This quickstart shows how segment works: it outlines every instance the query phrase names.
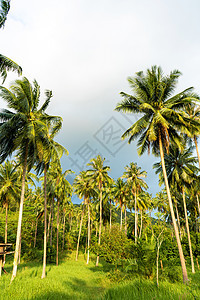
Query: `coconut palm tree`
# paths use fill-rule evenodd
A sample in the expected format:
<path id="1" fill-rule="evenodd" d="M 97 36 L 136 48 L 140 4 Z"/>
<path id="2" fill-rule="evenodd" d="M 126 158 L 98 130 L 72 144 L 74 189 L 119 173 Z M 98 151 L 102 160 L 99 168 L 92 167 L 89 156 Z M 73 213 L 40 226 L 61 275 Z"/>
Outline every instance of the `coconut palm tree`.
<path id="1" fill-rule="evenodd" d="M 65 201 L 65 202 L 69 203 L 69 199 L 71 196 L 72 192 L 72 188 L 70 184 L 66 179 L 65 177 L 72 172 L 71 170 L 67 170 L 63 172 L 59 161 L 53 161 L 51 167 L 49 171 L 51 178 L 52 185 L 54 185 L 55 195 L 57 206 L 57 243 L 56 260 L 56 264 L 58 267 L 59 251 L 59 224 L 60 226 L 59 218 L 60 204 Z"/>
<path id="2" fill-rule="evenodd" d="M 160 155 L 167 194 L 176 238 L 181 262 L 184 284 L 188 281 L 187 271 L 179 235 L 175 217 L 168 181 L 165 167 L 164 152 L 163 148 L 168 151 L 171 139 L 181 147 L 181 139 L 177 131 L 183 130 L 188 133 L 187 126 L 188 118 L 183 114 L 182 110 L 187 103 L 191 103 L 193 100 L 192 95 L 188 96 L 188 92 L 192 93 L 192 88 L 189 88 L 176 95 L 173 95 L 179 78 L 181 74 L 178 70 L 172 71 L 169 76 L 164 76 L 161 68 L 154 65 L 151 69 L 147 69 L 146 75 L 142 71 L 137 73 L 135 77 L 130 77 L 128 80 L 135 95 L 129 95 L 123 92 L 120 95 L 125 99 L 117 105 L 116 110 L 120 111 L 140 114 L 138 119 L 122 136 L 122 138 L 129 137 L 129 144 L 138 137 L 138 154 L 142 155 L 147 149 L 150 154 L 151 148 L 154 155 Z M 197 126 L 197 122 L 194 120 L 190 120 L 190 126 Z"/>
<path id="3" fill-rule="evenodd" d="M 0 28 L 3 27 L 7 18 L 8 13 L 10 9 L 10 0 L 0 0 Z"/>
<path id="4" fill-rule="evenodd" d="M 141 171 L 141 167 L 139 167 L 138 168 L 137 163 L 130 163 L 130 166 L 127 165 L 125 168 L 125 171 L 122 177 L 123 178 L 127 179 L 127 182 L 129 186 L 135 201 L 134 209 L 135 211 L 135 244 L 137 241 L 137 222 L 138 218 L 137 213 L 138 208 L 137 203 L 137 199 L 138 193 L 142 191 L 142 188 L 147 189 L 148 187 L 146 183 L 143 178 L 144 178 L 147 176 L 147 172 L 145 171 Z"/>
<path id="5" fill-rule="evenodd" d="M 169 149 L 169 153 L 165 153 L 165 161 L 166 171 L 168 179 L 169 185 L 171 185 L 177 189 L 181 190 L 183 199 L 184 210 L 185 216 L 185 220 L 187 232 L 190 254 L 192 270 L 192 273 L 195 273 L 193 258 L 189 227 L 187 211 L 186 205 L 185 194 L 185 187 L 191 184 L 195 176 L 198 172 L 198 168 L 194 165 L 197 163 L 197 159 L 193 157 L 193 147 L 187 148 L 181 151 L 178 147 L 174 145 L 170 145 Z M 156 167 L 156 172 L 161 174 L 160 178 L 161 182 L 165 182 L 161 172 L 161 164 L 157 163 L 153 165 L 155 169 Z"/>
<path id="6" fill-rule="evenodd" d="M 106 182 L 110 182 L 112 181 L 108 174 L 108 172 L 110 169 L 111 168 L 107 166 L 103 166 L 105 159 L 98 155 L 97 157 L 90 160 L 90 163 L 88 163 L 88 167 L 89 166 L 93 169 L 88 170 L 88 176 L 92 179 L 94 187 L 96 185 L 98 189 L 99 193 L 100 211 L 100 218 L 99 231 L 99 235 L 98 244 L 100 245 L 101 238 L 102 222 L 102 194 L 103 186 L 107 185 L 106 184 Z M 96 267 L 97 265 L 98 267 L 99 259 L 99 255 L 97 255 Z"/>
<path id="7" fill-rule="evenodd" d="M 187 104 L 184 110 L 184 111 L 190 120 L 195 120 L 198 122 L 200 122 L 200 106 L 195 103 L 191 103 Z M 200 133 L 199 127 L 196 128 L 196 127 L 191 126 L 191 127 L 189 130 L 188 137 L 192 139 L 195 145 L 197 155 L 199 164 L 199 169 L 200 167 L 200 157 L 198 147 L 198 137 Z M 190 126 L 190 122 L 189 124 L 188 122 L 188 126 Z"/>
<path id="8" fill-rule="evenodd" d="M 126 202 L 126 201 L 128 194 L 127 183 L 125 182 L 120 178 L 118 178 L 114 186 L 113 190 L 116 204 L 119 204 L 121 212 L 120 223 L 120 230 L 122 230 L 122 222 L 123 214 L 122 216 L 123 208 L 123 207 Z M 126 221 L 125 222 L 126 224 Z"/>
<path id="9" fill-rule="evenodd" d="M 87 206 L 88 212 L 88 235 L 87 240 L 88 244 L 87 259 L 87 265 L 89 262 L 89 258 L 90 238 L 90 200 L 96 193 L 95 189 L 92 186 L 92 181 L 90 177 L 88 177 L 87 172 L 88 171 L 82 171 L 75 179 L 73 184 L 74 190 L 74 191 L 79 197 L 80 198 L 84 198 L 84 205 Z M 78 255 L 78 249 L 80 237 L 79 235 L 77 246 L 77 250 L 76 259 L 77 261 Z"/>
<path id="10" fill-rule="evenodd" d="M 41 146 L 45 139 L 48 144 L 47 132 L 48 133 L 46 125 L 41 118 L 42 114 L 44 114 L 47 107 L 50 101 L 51 96 L 51 92 L 47 90 L 46 95 L 47 99 L 40 109 L 38 109 L 39 104 L 40 90 L 38 83 L 34 80 L 33 85 L 25 77 L 20 80 L 16 80 L 8 89 L 2 86 L 0 88 L 0 97 L 7 102 L 7 105 L 10 110 L 4 108 L 0 114 L 0 162 L 4 161 L 9 156 L 16 150 L 20 161 L 23 166 L 22 184 L 19 215 L 17 235 L 12 277 L 11 281 L 16 277 L 19 248 L 21 229 L 23 207 L 25 187 L 25 183 L 26 171 L 31 169 L 34 164 L 36 157 L 40 152 L 42 153 L 43 149 Z"/>
<path id="11" fill-rule="evenodd" d="M 7 76 L 7 71 L 17 71 L 18 75 L 21 75 L 22 73 L 22 68 L 17 64 L 13 61 L 7 57 L 1 54 L 0 55 L 0 75 L 3 79 L 3 84 Z M 10 7 L 10 0 L 0 0 L 0 27 L 1 29 L 4 25 L 7 18 L 7 15 L 9 11 Z"/>
<path id="12" fill-rule="evenodd" d="M 5 233 L 5 243 L 7 243 L 7 231 L 8 211 L 9 204 L 12 200 L 16 201 L 20 195 L 20 186 L 19 181 L 18 179 L 19 175 L 16 169 L 16 163 L 15 165 L 13 161 L 8 161 L 8 159 L 5 163 L 0 165 L 0 201 L 5 209 L 6 211 Z M 5 262 L 5 255 L 4 257 L 4 264 Z"/>
<path id="13" fill-rule="evenodd" d="M 55 162 L 59 161 L 63 154 L 63 153 L 68 154 L 68 152 L 63 146 L 56 142 L 54 140 L 55 135 L 60 131 L 62 124 L 62 118 L 57 116 L 52 116 L 45 114 L 44 115 L 41 110 L 41 121 L 42 121 L 47 124 L 48 131 L 48 135 L 47 133 L 48 141 L 46 138 L 42 141 L 44 142 L 42 146 L 43 150 L 41 152 L 41 148 L 40 146 L 40 150 L 37 155 L 37 162 L 36 169 L 37 175 L 44 171 L 44 246 L 43 267 L 42 278 L 45 278 L 46 274 L 45 275 L 46 263 L 46 259 L 47 237 L 47 171 L 49 167 L 50 161 Z M 52 97 L 52 92 L 50 96 Z"/>

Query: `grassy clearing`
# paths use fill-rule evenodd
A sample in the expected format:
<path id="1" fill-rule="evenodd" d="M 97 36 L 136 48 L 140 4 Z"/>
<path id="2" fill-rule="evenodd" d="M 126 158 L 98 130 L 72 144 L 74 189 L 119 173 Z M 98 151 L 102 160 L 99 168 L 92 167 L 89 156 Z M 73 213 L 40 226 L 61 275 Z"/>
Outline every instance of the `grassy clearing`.
<path id="1" fill-rule="evenodd" d="M 80 257 L 78 263 L 71 259 L 64 261 L 57 267 L 54 265 L 47 265 L 47 276 L 45 279 L 41 279 L 42 269 L 41 265 L 32 263 L 19 265 L 17 276 L 13 283 L 10 285 L 11 272 L 12 265 L 7 266 L 6 269 L 10 274 L 6 276 L 4 274 L 0 280 L 0 299 L 15 299 L 17 300 L 32 299 L 95 299 L 101 297 L 106 289 L 110 286 L 110 281 L 108 280 L 101 264 L 99 268 L 95 268 L 95 263 L 91 261 L 88 267 L 82 257 Z"/>
<path id="2" fill-rule="evenodd" d="M 191 281 L 188 286 L 178 283 L 161 282 L 158 289 L 154 281 L 134 279 L 132 282 L 124 282 L 120 284 L 111 282 L 107 276 L 110 268 L 108 264 L 100 264 L 98 268 L 95 267 L 95 259 L 90 262 L 88 267 L 82 255 L 77 263 L 74 259 L 74 253 L 73 257 L 63 260 L 58 267 L 51 265 L 47 265 L 47 277 L 41 280 L 42 269 L 42 265 L 33 263 L 21 264 L 18 269 L 18 274 L 14 281 L 10 286 L 10 281 L 12 268 L 12 264 L 6 266 L 6 270 L 10 273 L 7 276 L 3 274 L 0 280 L 0 299 L 14 299 L 18 300 L 33 299 L 43 300 L 50 299 L 89 299 L 108 300 L 112 299 L 121 300 L 125 299 L 144 300 L 154 299 L 171 300 L 175 299 L 180 300 L 200 299 L 200 272 L 194 274 L 190 274 Z"/>
<path id="3" fill-rule="evenodd" d="M 139 281 L 141 280 L 136 280 L 130 283 L 125 283 L 110 289 L 106 292 L 103 298 L 105 300 L 115 300 L 113 299 L 127 300 L 131 299 L 138 300 L 151 300 L 149 299 L 155 300 L 159 299 L 166 300 L 178 300 L 182 299 L 186 300 L 195 299 L 200 299 L 200 286 L 196 290 L 191 286 L 186 286 L 182 284 L 172 284 L 168 282 L 164 282 L 159 284 L 161 285 L 157 288 L 156 284 L 151 281 L 145 280 Z"/>

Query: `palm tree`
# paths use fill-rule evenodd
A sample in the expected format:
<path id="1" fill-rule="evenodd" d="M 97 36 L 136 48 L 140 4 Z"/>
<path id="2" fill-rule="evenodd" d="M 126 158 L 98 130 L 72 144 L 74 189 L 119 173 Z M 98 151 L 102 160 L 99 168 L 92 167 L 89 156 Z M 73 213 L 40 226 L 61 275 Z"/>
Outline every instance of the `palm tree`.
<path id="1" fill-rule="evenodd" d="M 20 194 L 20 188 L 18 179 L 18 175 L 19 175 L 16 169 L 16 164 L 15 166 L 14 162 L 10 161 L 7 160 L 3 165 L 1 163 L 0 168 L 0 201 L 3 205 L 5 208 L 6 212 L 5 233 L 5 245 L 7 242 L 7 229 L 8 213 L 8 209 L 10 201 L 16 201 L 16 198 L 18 198 Z M 4 264 L 5 262 L 5 255 L 4 257 Z"/>
<path id="2" fill-rule="evenodd" d="M 4 161 L 9 156 L 16 150 L 19 156 L 20 162 L 23 166 L 22 184 L 20 204 L 18 226 L 13 268 L 13 272 L 11 282 L 16 276 L 21 230 L 22 217 L 25 187 L 25 183 L 26 171 L 29 171 L 34 164 L 36 156 L 39 153 L 43 150 L 41 146 L 45 138 L 48 144 L 47 133 L 48 133 L 46 124 L 42 121 L 41 117 L 44 113 L 49 103 L 51 96 L 51 92 L 47 90 L 46 94 L 47 98 L 45 102 L 39 110 L 38 109 L 40 93 L 40 87 L 36 81 L 33 82 L 33 87 L 30 83 L 27 78 L 24 77 L 23 79 L 15 81 L 13 85 L 8 89 L 4 87 L 0 86 L 0 97 L 7 102 L 7 105 L 12 111 L 4 108 L 0 114 L 0 162 Z"/>
<path id="3" fill-rule="evenodd" d="M 54 184 L 55 193 L 54 195 L 57 201 L 57 243 L 56 260 L 56 264 L 58 267 L 59 249 L 59 224 L 60 226 L 59 219 L 59 215 L 60 205 L 63 201 L 68 202 L 69 202 L 69 198 L 71 197 L 72 192 L 72 188 L 70 184 L 65 178 L 69 173 L 73 173 L 72 172 L 71 170 L 67 170 L 63 172 L 59 161 L 53 161 L 51 167 L 49 171 L 51 178 L 53 186 Z"/>
<path id="4" fill-rule="evenodd" d="M 122 217 L 123 207 L 126 202 L 127 194 L 128 194 L 127 183 L 125 182 L 120 178 L 118 178 L 114 186 L 113 192 L 114 192 L 115 199 L 116 203 L 119 203 L 120 208 L 121 212 L 120 223 L 120 230 L 122 230 Z M 126 219 L 125 222 L 126 224 Z"/>
<path id="5" fill-rule="evenodd" d="M 147 69 L 146 75 L 142 71 L 137 73 L 135 77 L 130 77 L 128 80 L 135 95 L 129 95 L 123 92 L 121 94 L 124 99 L 122 102 L 117 105 L 116 110 L 119 111 L 135 113 L 139 113 L 140 117 L 122 136 L 122 138 L 129 137 L 129 143 L 131 143 L 134 139 L 139 138 L 137 145 L 138 147 L 138 154 L 142 155 L 147 149 L 149 153 L 151 148 L 154 155 L 160 155 L 162 167 L 169 204 L 175 233 L 180 257 L 184 283 L 188 281 L 186 266 L 174 213 L 172 201 L 169 186 L 165 167 L 164 152 L 163 147 L 168 151 L 171 139 L 181 147 L 181 139 L 177 131 L 184 129 L 186 133 L 188 119 L 181 110 L 187 103 L 191 103 L 193 99 L 187 93 L 192 91 L 192 88 L 187 89 L 173 96 L 178 80 L 181 74 L 178 70 L 171 72 L 169 76 L 164 76 L 161 68 L 154 65 L 151 69 Z M 190 126 L 197 126 L 197 122 L 194 120 L 190 120 Z"/>
<path id="6" fill-rule="evenodd" d="M 95 193 L 95 191 L 92 186 L 92 183 L 91 178 L 88 177 L 87 172 L 88 171 L 82 171 L 75 179 L 73 184 L 75 193 L 80 197 L 78 198 L 84 198 L 84 205 L 87 205 L 88 211 L 88 236 L 87 240 L 88 244 L 87 259 L 87 265 L 89 262 L 89 256 L 90 238 L 90 201 L 91 197 L 93 197 Z M 80 235 L 78 241 L 77 246 L 77 248 L 76 261 L 78 257 L 78 249 L 80 237 Z"/>
<path id="7" fill-rule="evenodd" d="M 45 123 L 46 123 L 48 130 L 48 135 L 47 133 L 48 141 L 45 137 L 43 145 L 41 145 L 40 150 L 37 154 L 37 164 L 36 168 L 37 174 L 44 172 L 44 246 L 43 267 L 42 278 L 45 278 L 46 274 L 45 275 L 46 263 L 46 259 L 47 237 L 47 185 L 46 180 L 47 182 L 47 171 L 49 167 L 50 161 L 55 162 L 59 161 L 63 154 L 63 153 L 68 154 L 68 151 L 62 146 L 58 143 L 54 141 L 54 138 L 61 128 L 62 124 L 62 118 L 57 116 L 50 116 L 41 112 L 41 120 Z M 52 96 L 51 92 L 49 96 L 49 101 Z M 43 148 L 41 152 L 41 150 L 42 146 Z M 45 104 L 48 105 L 48 103 Z"/>
<path id="8" fill-rule="evenodd" d="M 90 163 L 87 164 L 93 168 L 89 170 L 88 171 L 88 177 L 89 175 L 93 182 L 93 184 L 97 186 L 99 191 L 100 211 L 100 218 L 99 231 L 99 235 L 98 244 L 100 245 L 101 238 L 102 222 L 102 193 L 103 187 L 106 183 L 107 182 L 111 181 L 111 179 L 108 174 L 108 172 L 110 169 L 111 168 L 107 166 L 103 166 L 105 159 L 98 155 L 97 157 L 90 160 Z M 97 255 L 96 267 L 97 265 L 98 267 L 99 259 L 99 255 Z"/>
<path id="9" fill-rule="evenodd" d="M 191 103 L 187 104 L 184 110 L 187 116 L 192 120 L 197 120 L 195 121 L 200 122 L 200 106 L 195 103 Z M 199 169 L 200 167 L 200 158 L 197 141 L 198 137 L 199 133 L 200 135 L 199 127 L 195 128 L 192 125 L 191 127 L 188 135 L 194 142 L 198 159 L 199 165 Z M 188 125 L 189 126 L 190 122 Z"/>
<path id="10" fill-rule="evenodd" d="M 198 171 L 198 169 L 195 165 L 197 161 L 197 159 L 193 157 L 193 147 L 186 148 L 182 151 L 174 145 L 170 145 L 168 154 L 165 154 L 165 161 L 166 171 L 168 179 L 169 185 L 171 185 L 177 189 L 181 190 L 182 193 L 184 209 L 186 226 L 187 231 L 190 254 L 192 270 L 192 273 L 195 273 L 193 258 L 189 227 L 187 211 L 185 197 L 185 187 L 191 184 L 193 180 L 195 175 Z M 159 163 L 156 164 L 154 164 L 154 168 L 156 168 L 156 173 L 161 173 L 161 167 Z M 162 183 L 164 181 L 162 174 L 160 178 Z"/>
<path id="11" fill-rule="evenodd" d="M 3 27 L 7 18 L 8 13 L 10 8 L 10 0 L 0 0 L 0 28 Z"/>
<path id="12" fill-rule="evenodd" d="M 123 178 L 127 179 L 127 182 L 129 186 L 135 201 L 134 209 L 135 211 L 135 244 L 137 241 L 137 221 L 138 217 L 137 216 L 137 212 L 138 208 L 137 207 L 137 196 L 140 191 L 141 193 L 142 188 L 147 189 L 148 187 L 146 183 L 142 178 L 146 177 L 147 175 L 146 171 L 141 171 L 141 167 L 139 167 L 138 168 L 137 163 L 130 163 L 130 166 L 127 165 L 125 168 L 126 171 L 124 173 L 122 177 Z"/>
<path id="13" fill-rule="evenodd" d="M 22 73 L 22 68 L 13 61 L 7 57 L 1 54 L 0 55 L 0 75 L 3 79 L 3 84 L 7 76 L 7 71 L 17 71 L 18 75 L 21 75 Z M 9 11 L 10 7 L 10 0 L 0 0 L 0 27 L 1 29 L 4 25 L 7 18 L 7 15 Z"/>

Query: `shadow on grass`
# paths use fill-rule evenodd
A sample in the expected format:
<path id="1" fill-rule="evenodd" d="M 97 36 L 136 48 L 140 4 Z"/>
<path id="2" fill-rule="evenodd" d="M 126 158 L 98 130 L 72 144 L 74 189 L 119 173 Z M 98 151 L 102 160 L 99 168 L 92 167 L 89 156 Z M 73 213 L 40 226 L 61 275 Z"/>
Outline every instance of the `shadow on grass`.
<path id="1" fill-rule="evenodd" d="M 115 266 L 111 264 L 106 262 L 102 259 L 100 259 L 100 262 L 98 266 L 90 267 L 89 269 L 94 272 L 98 272 L 101 271 L 107 273 L 111 270 L 114 269 Z M 96 263 L 96 258 L 92 258 L 91 261 L 94 261 L 92 262 Z"/>
<path id="2" fill-rule="evenodd" d="M 71 281 L 64 281 L 63 284 L 66 290 L 66 292 L 60 292 L 54 291 L 45 293 L 42 295 L 35 296 L 31 299 L 41 300 L 52 299 L 52 300 L 57 299 L 68 299 L 72 300 L 83 299 L 91 300 L 96 299 L 102 296 L 105 290 L 105 288 L 97 286 L 88 286 L 86 282 L 87 281 L 81 280 L 83 279 L 78 279 L 74 277 L 75 278 L 71 278 Z M 67 292 L 68 290 L 72 291 L 71 294 Z"/>

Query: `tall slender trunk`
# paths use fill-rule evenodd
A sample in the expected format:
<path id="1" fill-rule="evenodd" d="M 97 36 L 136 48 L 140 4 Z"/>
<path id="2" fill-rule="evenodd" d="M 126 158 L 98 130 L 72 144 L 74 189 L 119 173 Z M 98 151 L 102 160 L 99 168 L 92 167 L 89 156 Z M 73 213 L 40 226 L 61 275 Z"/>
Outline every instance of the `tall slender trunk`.
<path id="1" fill-rule="evenodd" d="M 166 189 L 168 198 L 171 215 L 174 229 L 175 234 L 177 242 L 181 264 L 183 277 L 183 282 L 186 283 L 188 282 L 188 279 L 186 266 L 182 248 L 181 244 L 180 239 L 178 228 L 176 222 L 173 206 L 170 192 L 167 175 L 165 165 L 163 148 L 162 143 L 161 136 L 159 133 L 159 145 L 161 161 L 163 173 L 165 184 Z"/>
<path id="2" fill-rule="evenodd" d="M 177 203 L 175 200 L 175 204 L 177 219 L 178 225 L 180 236 L 180 240 L 182 238 L 181 235 L 181 231 L 180 222 L 178 210 Z"/>
<path id="3" fill-rule="evenodd" d="M 112 224 L 112 213 L 111 200 L 110 201 L 110 230 L 111 232 Z"/>
<path id="4" fill-rule="evenodd" d="M 99 231 L 99 235 L 98 244 L 100 247 L 101 237 L 102 221 L 102 184 L 101 179 L 99 183 L 100 199 L 100 218 Z M 99 262 L 99 254 L 97 254 L 96 266 L 98 266 Z"/>
<path id="5" fill-rule="evenodd" d="M 26 150 L 24 162 L 23 168 L 22 183 L 21 196 L 20 201 L 19 214 L 17 231 L 16 244 L 14 256 L 13 269 L 11 280 L 11 282 L 13 281 L 16 276 L 17 272 L 17 267 L 19 252 L 20 242 L 21 230 L 22 220 L 23 208 L 25 189 L 25 181 L 27 165 L 28 147 L 28 142 L 26 145 Z"/>
<path id="6" fill-rule="evenodd" d="M 8 214 L 8 203 L 6 198 L 5 210 L 6 208 L 6 218 L 5 222 L 6 220 L 5 225 L 5 244 L 7 244 L 7 228 Z M 5 265 L 6 257 L 6 255 L 4 255 L 3 262 L 3 267 Z"/>
<path id="7" fill-rule="evenodd" d="M 81 233 L 83 220 L 84 210 L 84 205 L 83 207 L 81 216 L 80 225 L 79 232 L 77 244 L 76 257 L 76 262 L 78 260 L 78 256 L 79 246 Z"/>
<path id="8" fill-rule="evenodd" d="M 185 197 L 185 192 L 184 187 L 182 187 L 183 201 L 184 207 L 185 219 L 186 223 L 186 227 L 188 239 L 189 248 L 191 261 L 192 271 L 192 273 L 195 273 L 194 265 L 193 256 L 191 242 L 190 233 L 188 220 L 187 211 Z"/>
<path id="9" fill-rule="evenodd" d="M 18 263 L 19 265 L 21 261 L 21 233 L 20 235 L 20 239 L 19 250 Z"/>
<path id="10" fill-rule="evenodd" d="M 194 141 L 196 149 L 198 159 L 199 165 L 199 169 L 200 167 L 200 157 L 198 149 L 197 138 L 194 134 Z"/>
<path id="11" fill-rule="evenodd" d="M 44 172 L 44 242 L 43 259 L 43 269 L 41 279 L 42 277 L 42 279 L 46 277 L 46 260 L 47 244 L 47 203 L 46 186 L 46 177 L 47 167 L 45 163 Z"/>
<path id="12" fill-rule="evenodd" d="M 90 240 L 90 213 L 89 198 L 87 202 L 88 208 L 88 242 L 87 240 L 88 244 L 88 249 L 87 256 L 87 260 L 86 264 L 90 263 L 89 262 L 89 254 Z"/>
<path id="13" fill-rule="evenodd" d="M 136 190 L 134 194 L 135 198 L 135 203 L 134 207 L 135 213 L 135 245 L 137 242 L 137 197 L 136 193 L 137 195 Z"/>
<path id="14" fill-rule="evenodd" d="M 52 213 L 51 226 L 50 241 L 50 246 L 52 246 L 53 231 L 53 226 L 54 212 L 54 198 L 53 196 L 52 203 Z"/>
<path id="15" fill-rule="evenodd" d="M 200 218 L 200 207 L 198 194 L 196 195 L 198 208 L 199 216 Z"/>
<path id="16" fill-rule="evenodd" d="M 34 239 L 34 249 L 36 246 L 37 232 L 38 220 L 38 215 L 36 218 L 35 234 Z"/>
<path id="17" fill-rule="evenodd" d="M 51 200 L 50 210 L 48 223 L 47 232 L 47 245 L 48 243 L 50 232 L 51 220 L 52 210 L 52 202 Z"/>
<path id="18" fill-rule="evenodd" d="M 65 234 L 65 214 L 66 212 L 64 207 L 63 214 L 63 237 L 62 250 L 64 250 Z"/>
<path id="19" fill-rule="evenodd" d="M 127 216 L 126 207 L 126 203 L 124 207 L 125 209 L 125 233 L 127 236 Z"/>
<path id="20" fill-rule="evenodd" d="M 139 239 L 141 238 L 142 231 L 143 221 L 142 214 L 142 210 L 140 210 L 140 220 L 141 218 L 140 222 L 140 226 Z"/>
<path id="21" fill-rule="evenodd" d="M 57 203 L 58 207 L 57 208 L 57 245 L 56 260 L 56 264 L 58 267 L 58 261 L 59 247 L 59 203 L 60 205 L 59 200 L 58 198 Z"/>
<path id="22" fill-rule="evenodd" d="M 123 215 L 122 204 L 120 204 L 121 215 L 120 218 L 120 229 L 122 232 L 122 225 Z"/>

